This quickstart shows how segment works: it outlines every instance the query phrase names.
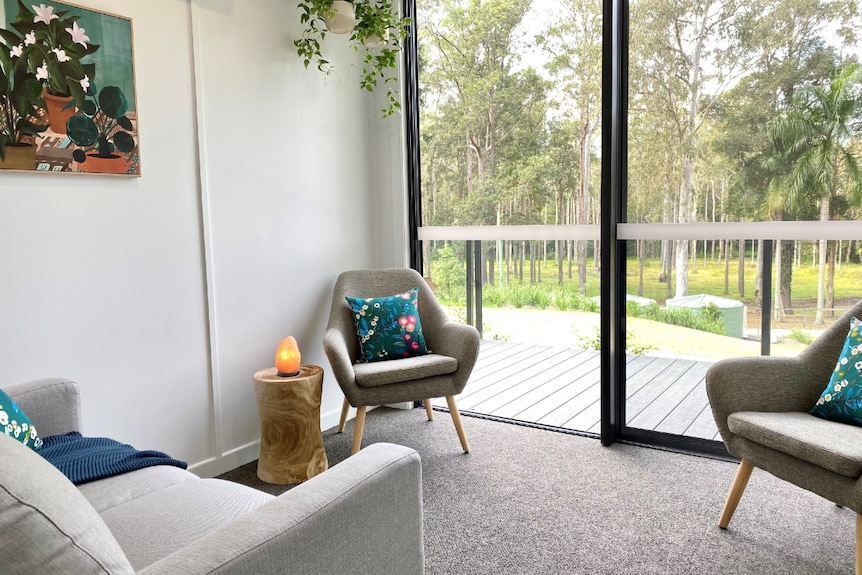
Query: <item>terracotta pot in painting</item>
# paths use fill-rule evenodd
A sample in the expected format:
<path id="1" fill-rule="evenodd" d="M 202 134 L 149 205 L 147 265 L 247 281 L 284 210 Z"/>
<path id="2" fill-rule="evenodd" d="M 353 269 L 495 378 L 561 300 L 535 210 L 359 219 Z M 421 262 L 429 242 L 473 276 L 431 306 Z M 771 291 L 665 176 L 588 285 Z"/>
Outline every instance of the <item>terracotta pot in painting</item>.
<path id="1" fill-rule="evenodd" d="M 67 130 L 66 126 L 68 119 L 75 115 L 76 109 L 75 105 L 68 106 L 72 101 L 72 96 L 56 96 L 49 93 L 47 89 L 43 89 L 43 99 L 45 100 L 50 129 L 54 132 L 60 134 L 65 134 Z"/>
<path id="2" fill-rule="evenodd" d="M 0 169 L 31 170 L 35 170 L 36 164 L 35 156 L 36 154 L 36 148 L 34 144 L 17 145 L 13 144 L 8 144 L 5 149 L 5 160 L 0 160 Z"/>
<path id="3" fill-rule="evenodd" d="M 126 174 L 130 166 L 129 160 L 119 155 L 113 154 L 109 157 L 101 157 L 96 154 L 86 154 L 86 161 L 82 163 L 78 163 L 78 168 L 81 172 L 92 173 Z"/>

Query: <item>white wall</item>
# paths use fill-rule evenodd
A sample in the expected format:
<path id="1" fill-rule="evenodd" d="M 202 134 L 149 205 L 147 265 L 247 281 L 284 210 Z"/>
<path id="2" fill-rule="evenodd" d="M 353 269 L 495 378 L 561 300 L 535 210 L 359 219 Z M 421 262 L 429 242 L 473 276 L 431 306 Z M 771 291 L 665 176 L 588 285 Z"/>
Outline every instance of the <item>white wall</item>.
<path id="1" fill-rule="evenodd" d="M 82 386 L 85 434 L 114 437 L 142 448 L 160 449 L 190 462 L 200 474 L 216 474 L 257 457 L 259 430 L 251 377 L 255 370 L 271 366 L 278 339 L 293 334 L 299 342 L 304 362 L 328 367 L 321 345 L 334 278 L 342 269 L 403 265 L 405 252 L 399 121 L 377 119 L 378 102 L 359 91 L 351 63 L 356 55 L 337 37 L 329 55 L 339 75 L 328 78 L 303 68 L 291 46 L 298 29 L 298 12 L 294 0 L 162 0 L 121 3 L 91 0 L 79 4 L 133 18 L 142 173 L 138 179 L 70 175 L 0 173 L 0 386 L 51 375 L 74 378 Z M 335 425 L 343 395 L 327 372 L 322 409 L 322 427 Z"/>

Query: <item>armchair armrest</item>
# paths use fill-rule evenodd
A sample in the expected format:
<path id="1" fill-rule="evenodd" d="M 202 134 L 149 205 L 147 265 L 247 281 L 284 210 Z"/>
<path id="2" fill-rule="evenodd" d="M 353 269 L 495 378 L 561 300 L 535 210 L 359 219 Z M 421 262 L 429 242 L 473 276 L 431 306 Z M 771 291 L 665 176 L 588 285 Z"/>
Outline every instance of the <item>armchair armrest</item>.
<path id="1" fill-rule="evenodd" d="M 470 374 L 477 359 L 480 340 L 479 334 L 475 327 L 450 321 L 443 323 L 435 334 L 434 341 L 429 343 L 430 350 L 435 353 L 457 358 L 459 363 L 458 372 Z"/>
<path id="2" fill-rule="evenodd" d="M 329 361 L 334 376 L 339 383 L 344 382 L 354 382 L 355 378 L 353 367 L 348 348 L 343 332 L 339 328 L 331 327 L 325 331 L 323 342 L 324 351 Z"/>
<path id="3" fill-rule="evenodd" d="M 421 466 L 418 454 L 410 448 L 389 444 L 375 444 L 223 528 L 202 538 L 140 571 L 141 575 L 243 574 L 272 575 L 288 573 L 342 574 L 347 573 L 394 573 L 406 575 L 421 575 L 424 571 Z"/>
<path id="4" fill-rule="evenodd" d="M 706 390 L 717 426 L 726 445 L 732 437 L 727 425 L 727 417 L 734 412 L 747 411 L 773 412 L 808 411 L 814 404 L 828 382 L 831 373 L 816 373 L 802 357 L 783 357 L 769 356 L 725 359 L 714 363 L 706 372 Z"/>
<path id="5" fill-rule="evenodd" d="M 62 378 L 47 378 L 5 387 L 4 390 L 33 422 L 40 436 L 44 437 L 81 430 L 81 406 L 79 389 L 76 383 L 70 380 Z"/>

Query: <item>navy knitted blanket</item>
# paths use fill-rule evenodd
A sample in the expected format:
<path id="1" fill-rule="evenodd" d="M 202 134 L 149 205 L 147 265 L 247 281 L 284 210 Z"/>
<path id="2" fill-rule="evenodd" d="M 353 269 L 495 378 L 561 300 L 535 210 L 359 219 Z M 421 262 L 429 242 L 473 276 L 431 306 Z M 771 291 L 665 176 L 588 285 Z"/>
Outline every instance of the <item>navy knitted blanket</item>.
<path id="1" fill-rule="evenodd" d="M 188 463 L 174 459 L 159 451 L 139 451 L 130 446 L 109 438 L 83 437 L 78 431 L 62 435 L 49 436 L 43 439 L 43 447 L 37 452 L 56 467 L 76 485 L 156 465 L 170 465 L 186 469 Z"/>

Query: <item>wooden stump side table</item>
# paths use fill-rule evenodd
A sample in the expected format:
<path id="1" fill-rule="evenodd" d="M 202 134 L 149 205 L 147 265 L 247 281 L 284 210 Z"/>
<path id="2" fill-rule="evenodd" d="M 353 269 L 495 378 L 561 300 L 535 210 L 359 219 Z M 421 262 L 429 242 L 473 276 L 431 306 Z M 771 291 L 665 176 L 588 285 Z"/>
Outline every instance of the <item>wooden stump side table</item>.
<path id="1" fill-rule="evenodd" d="M 328 465 L 320 428 L 320 407 L 322 394 L 323 370 L 320 366 L 302 365 L 298 375 L 293 377 L 279 377 L 275 367 L 256 372 L 253 377 L 255 394 L 260 417 L 261 431 L 261 441 L 257 475 L 264 482 L 275 484 L 288 484 L 302 482 L 326 470 Z"/>

